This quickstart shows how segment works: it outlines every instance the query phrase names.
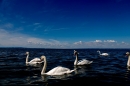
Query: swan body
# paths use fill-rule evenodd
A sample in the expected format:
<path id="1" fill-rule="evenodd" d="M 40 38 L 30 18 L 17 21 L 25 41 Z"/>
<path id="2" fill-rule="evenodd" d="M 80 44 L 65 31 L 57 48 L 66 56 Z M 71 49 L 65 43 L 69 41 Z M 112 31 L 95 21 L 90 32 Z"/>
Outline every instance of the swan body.
<path id="1" fill-rule="evenodd" d="M 127 66 L 130 67 L 130 53 L 128 52 L 126 52 L 126 54 L 128 57 Z"/>
<path id="2" fill-rule="evenodd" d="M 90 61 L 86 59 L 83 59 L 78 61 L 78 52 L 74 50 L 74 54 L 76 57 L 75 62 L 74 60 L 74 65 L 87 65 L 92 63 L 94 61 Z"/>
<path id="3" fill-rule="evenodd" d="M 83 60 L 79 60 L 77 65 L 85 65 L 90 64 L 94 61 L 85 60 L 87 59 L 81 59 Z"/>
<path id="4" fill-rule="evenodd" d="M 50 75 L 60 75 L 67 74 L 73 72 L 73 69 L 72 71 L 68 68 L 63 67 L 59 66 L 54 68 L 45 74 Z"/>
<path id="5" fill-rule="evenodd" d="M 37 64 L 40 64 L 44 62 L 39 58 L 35 58 L 30 61 L 28 61 L 29 57 L 29 52 L 26 52 L 27 57 L 26 58 L 26 65 L 35 66 L 37 66 Z"/>
<path id="6" fill-rule="evenodd" d="M 39 58 L 35 58 L 30 61 L 31 62 L 40 62 L 42 60 Z"/>
<path id="7" fill-rule="evenodd" d="M 44 65 L 41 72 L 41 75 L 60 75 L 72 73 L 74 70 L 71 70 L 68 68 L 60 66 L 58 66 L 45 73 L 47 65 L 47 61 L 45 56 L 41 56 L 41 58 L 44 62 Z"/>
<path id="8" fill-rule="evenodd" d="M 99 55 L 104 56 L 108 56 L 110 54 L 106 53 L 102 53 L 98 50 L 97 52 L 99 52 Z"/>

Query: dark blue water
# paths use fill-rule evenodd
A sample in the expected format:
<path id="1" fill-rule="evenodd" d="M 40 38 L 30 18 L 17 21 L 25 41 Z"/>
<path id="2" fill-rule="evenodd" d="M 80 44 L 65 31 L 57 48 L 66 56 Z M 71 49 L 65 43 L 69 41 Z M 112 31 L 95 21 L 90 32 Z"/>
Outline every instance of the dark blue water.
<path id="1" fill-rule="evenodd" d="M 64 85 L 69 86 L 98 86 L 111 85 L 126 86 L 130 86 L 130 71 L 127 67 L 127 57 L 125 57 L 125 53 L 130 50 L 130 49 L 76 49 L 79 53 L 79 59 L 81 59 L 85 58 L 89 60 L 91 60 L 94 62 L 90 65 L 84 66 L 80 66 L 76 67 L 77 70 L 73 73 L 68 75 L 53 77 L 47 77 L 41 76 L 41 72 L 43 65 L 42 63 L 39 67 L 27 66 L 25 65 L 25 61 L 26 57 L 25 52 L 29 50 L 30 54 L 29 60 L 30 60 L 36 57 L 40 57 L 41 55 L 45 55 L 47 59 L 47 68 L 46 72 L 57 66 L 62 66 L 66 67 L 70 69 L 74 69 L 74 62 L 75 58 L 73 54 L 74 49 L 39 49 L 19 48 L 0 48 L 0 85 L 24 85 L 29 86 L 27 85 L 34 86 L 60 86 Z M 106 52 L 110 54 L 110 55 L 106 57 L 101 56 L 100 57 L 96 50 L 100 50 L 102 52 Z"/>

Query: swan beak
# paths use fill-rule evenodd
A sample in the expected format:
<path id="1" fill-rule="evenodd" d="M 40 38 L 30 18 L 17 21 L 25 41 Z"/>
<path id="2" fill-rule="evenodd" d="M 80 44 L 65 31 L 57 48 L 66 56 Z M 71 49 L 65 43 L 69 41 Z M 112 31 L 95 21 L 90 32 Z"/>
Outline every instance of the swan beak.
<path id="1" fill-rule="evenodd" d="M 124 55 L 127 56 L 128 56 L 128 54 Z"/>
<path id="2" fill-rule="evenodd" d="M 127 55 L 126 53 L 125 57 L 129 56 Z"/>

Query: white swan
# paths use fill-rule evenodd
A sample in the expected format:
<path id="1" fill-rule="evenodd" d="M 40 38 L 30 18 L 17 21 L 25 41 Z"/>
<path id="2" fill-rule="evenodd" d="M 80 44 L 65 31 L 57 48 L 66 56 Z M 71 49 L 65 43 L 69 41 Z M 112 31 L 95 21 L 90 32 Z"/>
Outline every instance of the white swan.
<path id="1" fill-rule="evenodd" d="M 78 55 L 79 53 L 78 52 L 74 50 L 74 54 L 76 57 L 75 62 L 74 60 L 74 65 L 87 65 L 92 63 L 94 61 L 91 61 L 84 59 L 78 61 Z"/>
<path id="2" fill-rule="evenodd" d="M 39 58 L 35 58 L 30 61 L 28 61 L 29 57 L 29 52 L 26 52 L 27 57 L 26 58 L 26 65 L 37 66 L 37 64 L 41 64 L 43 61 Z"/>
<path id="3" fill-rule="evenodd" d="M 128 52 L 126 52 L 126 56 L 128 56 L 127 66 L 130 67 L 130 53 Z"/>
<path id="4" fill-rule="evenodd" d="M 70 70 L 70 69 L 65 67 L 59 66 L 56 67 L 47 72 L 46 73 L 47 61 L 45 56 L 41 56 L 41 58 L 44 62 L 44 65 L 41 72 L 41 75 L 52 75 L 52 76 L 56 75 L 60 75 L 72 73 L 74 70 Z"/>
<path id="5" fill-rule="evenodd" d="M 99 52 L 99 55 L 104 56 L 108 56 L 110 54 L 106 53 L 102 53 L 98 50 L 97 52 Z"/>

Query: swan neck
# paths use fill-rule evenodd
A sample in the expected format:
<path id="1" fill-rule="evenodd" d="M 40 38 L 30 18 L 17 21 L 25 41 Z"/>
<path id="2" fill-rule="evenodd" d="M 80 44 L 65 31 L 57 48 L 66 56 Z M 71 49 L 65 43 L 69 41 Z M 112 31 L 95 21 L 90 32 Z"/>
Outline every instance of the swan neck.
<path id="1" fill-rule="evenodd" d="M 76 58 L 74 64 L 75 65 L 77 65 L 78 61 L 78 55 L 77 53 Z"/>
<path id="2" fill-rule="evenodd" d="M 42 69 L 41 74 L 44 74 L 46 70 L 47 65 L 47 61 L 45 55 L 44 58 L 44 64 Z"/>
<path id="3" fill-rule="evenodd" d="M 101 54 L 100 50 L 99 52 L 98 50 L 99 54 Z"/>
<path id="4" fill-rule="evenodd" d="M 26 61 L 27 64 L 28 62 L 29 54 L 27 54 Z"/>

